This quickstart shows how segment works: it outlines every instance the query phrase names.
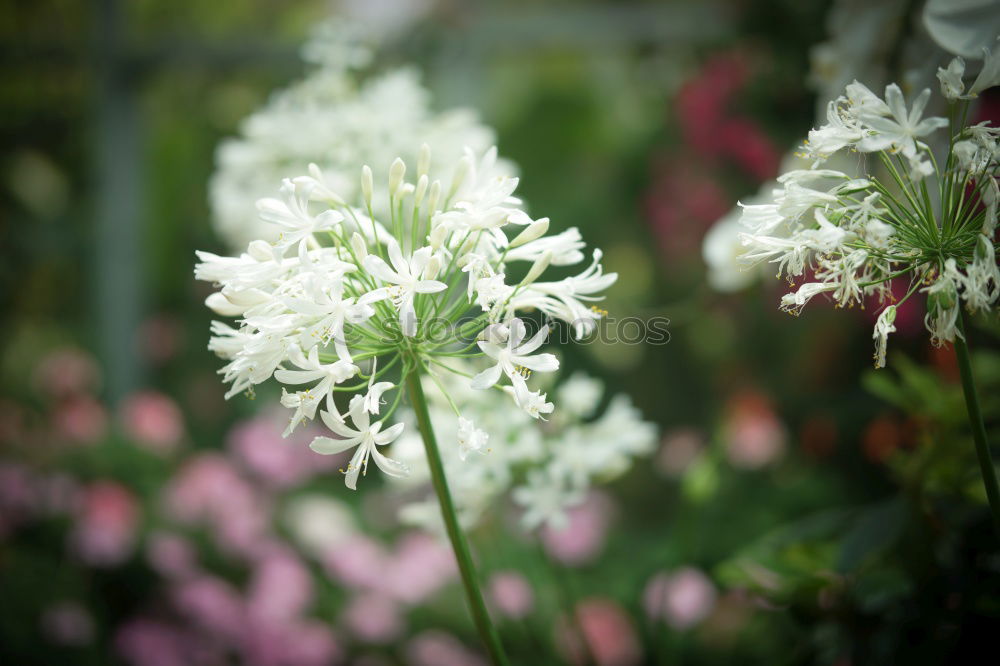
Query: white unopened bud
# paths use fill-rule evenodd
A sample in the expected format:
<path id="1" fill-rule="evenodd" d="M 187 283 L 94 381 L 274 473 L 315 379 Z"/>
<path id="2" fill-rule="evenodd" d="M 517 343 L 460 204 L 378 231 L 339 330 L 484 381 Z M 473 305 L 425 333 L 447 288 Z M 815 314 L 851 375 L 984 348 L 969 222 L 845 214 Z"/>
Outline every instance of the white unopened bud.
<path id="1" fill-rule="evenodd" d="M 448 234 L 448 227 L 444 224 L 440 224 L 433 228 L 429 235 L 430 245 L 433 250 L 439 250 Z"/>
<path id="2" fill-rule="evenodd" d="M 341 206 L 345 205 L 345 201 L 327 185 L 321 170 L 315 163 L 308 164 L 308 170 L 316 185 L 316 190 L 314 190 L 314 195 L 334 206 Z"/>
<path id="3" fill-rule="evenodd" d="M 264 240 L 254 240 L 248 245 L 247 253 L 254 259 L 258 261 L 269 261 L 273 259 L 274 255 L 272 246 Z"/>
<path id="4" fill-rule="evenodd" d="M 354 232 L 350 240 L 351 246 L 357 260 L 361 261 L 368 255 L 366 243 L 362 236 L 358 232 Z"/>
<path id="5" fill-rule="evenodd" d="M 441 262 L 438 255 L 434 255 L 428 262 L 424 274 L 424 279 L 429 280 L 434 280 L 436 277 L 441 267 Z"/>
<path id="6" fill-rule="evenodd" d="M 469 253 L 473 248 L 475 244 L 475 240 L 470 237 L 462 244 L 457 253 L 460 257 L 465 255 Z"/>
<path id="7" fill-rule="evenodd" d="M 429 170 L 431 155 L 431 150 L 428 144 L 424 143 L 421 147 L 419 153 L 417 165 L 417 173 L 419 177 L 427 174 Z"/>
<path id="8" fill-rule="evenodd" d="M 389 189 L 390 197 L 395 198 L 396 194 L 402 183 L 405 175 L 406 169 L 405 163 L 401 159 L 397 157 L 391 165 L 389 173 Z"/>
<path id="9" fill-rule="evenodd" d="M 472 167 L 470 157 L 467 155 L 461 159 L 455 170 L 448 196 L 449 200 L 458 191 Z"/>
<path id="10" fill-rule="evenodd" d="M 510 248 L 514 248 L 537 239 L 547 233 L 549 226 L 549 218 L 542 218 L 528 225 L 510 244 Z"/>
<path id="11" fill-rule="evenodd" d="M 428 179 L 426 174 L 422 174 L 419 178 L 414 193 L 414 207 L 419 207 L 423 200 L 423 198 L 426 193 L 428 186 Z"/>
<path id="12" fill-rule="evenodd" d="M 520 284 L 523 286 L 529 285 L 537 280 L 550 264 L 553 256 L 551 250 L 547 250 L 534 262 L 526 276 Z"/>
<path id="13" fill-rule="evenodd" d="M 365 165 L 362 169 L 361 187 L 366 206 L 366 207 L 370 209 L 372 205 L 373 179 L 373 175 L 369 166 Z"/>
<path id="14" fill-rule="evenodd" d="M 242 306 L 235 305 L 220 292 L 216 292 L 207 297 L 205 304 L 215 313 L 222 316 L 237 316 L 241 315 L 245 312 L 246 308 Z"/>
<path id="15" fill-rule="evenodd" d="M 428 194 L 428 200 L 427 210 L 433 212 L 436 210 L 440 198 L 441 190 L 440 181 L 436 180 L 431 183 Z"/>

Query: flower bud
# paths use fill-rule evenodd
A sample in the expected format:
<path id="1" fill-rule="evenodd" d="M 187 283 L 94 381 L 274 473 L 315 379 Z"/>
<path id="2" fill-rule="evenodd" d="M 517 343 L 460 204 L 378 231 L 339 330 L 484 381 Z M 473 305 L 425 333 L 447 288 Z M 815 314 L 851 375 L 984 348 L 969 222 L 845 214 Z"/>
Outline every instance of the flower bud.
<path id="1" fill-rule="evenodd" d="M 427 210 L 433 212 L 436 210 L 440 198 L 441 186 L 439 181 L 436 180 L 431 183 L 428 194 L 427 206 Z"/>
<path id="2" fill-rule="evenodd" d="M 538 279 L 550 264 L 553 256 L 551 250 L 546 250 L 533 264 L 525 278 L 519 283 L 523 286 L 529 285 Z"/>
<path id="3" fill-rule="evenodd" d="M 428 179 L 426 174 L 422 174 L 419 178 L 414 193 L 414 207 L 418 208 L 422 202 L 428 187 Z"/>
<path id="4" fill-rule="evenodd" d="M 441 267 L 441 262 L 438 255 L 434 255 L 428 262 L 424 272 L 424 279 L 429 280 L 434 280 L 436 277 Z"/>
<path id="5" fill-rule="evenodd" d="M 366 244 L 364 239 L 358 232 L 354 232 L 350 240 L 353 251 L 357 260 L 361 261 L 368 255 Z"/>
<path id="6" fill-rule="evenodd" d="M 431 150 L 428 144 L 424 143 L 421 147 L 419 153 L 417 165 L 417 173 L 419 177 L 428 174 L 431 156 Z"/>
<path id="7" fill-rule="evenodd" d="M 452 182 L 449 190 L 448 197 L 450 199 L 458 191 L 472 167 L 470 157 L 467 155 L 461 159 L 455 170 Z"/>
<path id="8" fill-rule="evenodd" d="M 365 165 L 362 169 L 362 174 L 361 187 L 366 206 L 366 207 L 370 209 L 372 205 L 373 179 L 372 171 L 369 166 Z"/>
<path id="9" fill-rule="evenodd" d="M 263 240 L 254 240 L 249 244 L 247 252 L 252 258 L 258 261 L 263 262 L 272 260 L 274 255 L 273 250 L 270 244 Z"/>
<path id="10" fill-rule="evenodd" d="M 549 218 L 542 218 L 529 225 L 516 237 L 511 241 L 510 246 L 512 249 L 537 239 L 544 235 L 548 231 L 549 225 Z"/>
<path id="11" fill-rule="evenodd" d="M 439 224 L 433 228 L 429 235 L 430 245 L 433 250 L 439 250 L 446 238 L 449 230 L 445 224 Z"/>
<path id="12" fill-rule="evenodd" d="M 390 168 L 389 175 L 389 189 L 390 197 L 395 198 L 398 190 L 403 181 L 405 175 L 406 169 L 405 163 L 401 159 L 397 157 L 393 162 Z"/>

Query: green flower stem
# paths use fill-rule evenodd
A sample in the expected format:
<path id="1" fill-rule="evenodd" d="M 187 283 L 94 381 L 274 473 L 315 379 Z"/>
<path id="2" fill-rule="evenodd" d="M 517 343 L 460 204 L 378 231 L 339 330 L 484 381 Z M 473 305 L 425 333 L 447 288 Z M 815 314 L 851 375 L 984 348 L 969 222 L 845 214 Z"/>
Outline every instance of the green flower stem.
<path id="1" fill-rule="evenodd" d="M 993 463 L 980 408 L 978 395 L 975 387 L 965 334 L 963 316 L 960 311 L 958 318 L 958 331 L 960 335 L 956 337 L 954 345 L 958 362 L 969 419 L 972 428 L 979 463 L 996 531 L 1000 536 L 1000 490 L 995 467 Z"/>
<path id="2" fill-rule="evenodd" d="M 415 370 L 405 376 L 408 390 L 425 448 L 433 486 L 437 496 L 448 535 L 458 564 L 470 611 L 479 635 L 487 650 L 494 666 L 508 666 L 508 662 L 496 630 L 490 620 L 478 582 L 475 566 L 472 560 L 467 542 L 458 522 L 429 415 L 426 399 L 421 384 L 420 374 Z"/>

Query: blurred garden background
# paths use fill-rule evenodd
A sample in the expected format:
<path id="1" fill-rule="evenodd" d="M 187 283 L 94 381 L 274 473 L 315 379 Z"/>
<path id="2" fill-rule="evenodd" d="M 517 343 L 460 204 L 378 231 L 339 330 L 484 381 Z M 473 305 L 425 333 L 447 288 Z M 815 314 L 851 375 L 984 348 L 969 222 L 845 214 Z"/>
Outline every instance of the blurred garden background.
<path id="1" fill-rule="evenodd" d="M 301 438 L 281 439 L 286 417 L 241 396 L 225 402 L 218 361 L 207 349 L 210 287 L 193 281 L 194 250 L 229 251 L 210 201 L 218 147 L 276 92 L 314 71 L 299 50 L 323 23 L 361 25 L 378 48 L 356 75 L 413 66 L 435 110 L 469 107 L 494 131 L 500 154 L 516 164 L 530 212 L 551 217 L 554 228 L 578 227 L 620 277 L 601 306 L 615 317 L 669 318 L 668 345 L 583 343 L 562 348 L 563 378 L 579 370 L 602 380 L 606 397 L 625 393 L 656 431 L 654 450 L 591 491 L 563 529 L 524 533 L 500 500 L 471 534 L 491 608 L 514 664 L 824 664 L 961 663 L 990 645 L 1000 618 L 1000 548 L 990 526 L 952 349 L 930 347 L 918 308 L 900 312 L 888 369 L 871 370 L 871 313 L 820 307 L 793 319 L 776 308 L 784 284 L 707 266 L 722 251 L 704 243 L 709 229 L 774 177 L 837 89 L 856 77 L 877 89 L 919 67 L 943 65 L 951 43 L 927 32 L 922 2 L 675 1 L 658 2 L 390 0 L 197 2 L 16 0 L 0 6 L 0 318 L 0 662 L 14 664 L 304 664 L 486 664 L 465 609 L 450 552 L 437 537 L 399 522 L 400 490 L 373 478 L 356 494 L 343 488 L 336 462 L 312 453 Z M 998 437 L 1000 370 L 997 321 L 981 316 L 968 331 L 988 427 Z M 977 103 L 981 119 L 1000 119 L 995 89 Z"/>

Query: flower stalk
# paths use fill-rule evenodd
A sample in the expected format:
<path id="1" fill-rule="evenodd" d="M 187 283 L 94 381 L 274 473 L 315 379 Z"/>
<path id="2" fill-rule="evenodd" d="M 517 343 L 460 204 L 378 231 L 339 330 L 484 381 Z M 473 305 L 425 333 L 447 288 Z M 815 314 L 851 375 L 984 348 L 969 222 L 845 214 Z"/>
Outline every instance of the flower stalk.
<path id="1" fill-rule="evenodd" d="M 983 481 L 985 487 L 995 529 L 1000 537 L 1000 487 L 990 451 L 973 376 L 969 353 L 965 338 L 963 316 L 959 313 L 958 328 L 960 335 L 956 337 L 954 345 L 959 367 L 965 400 Z"/>
<path id="2" fill-rule="evenodd" d="M 478 581 L 476 570 L 467 542 L 459 524 L 442 463 L 418 371 L 413 370 L 406 377 L 407 388 L 424 445 L 432 482 L 440 507 L 445 527 L 457 561 L 470 612 L 477 630 L 494 666 L 507 666 L 508 662 L 497 632 L 490 619 Z"/>

